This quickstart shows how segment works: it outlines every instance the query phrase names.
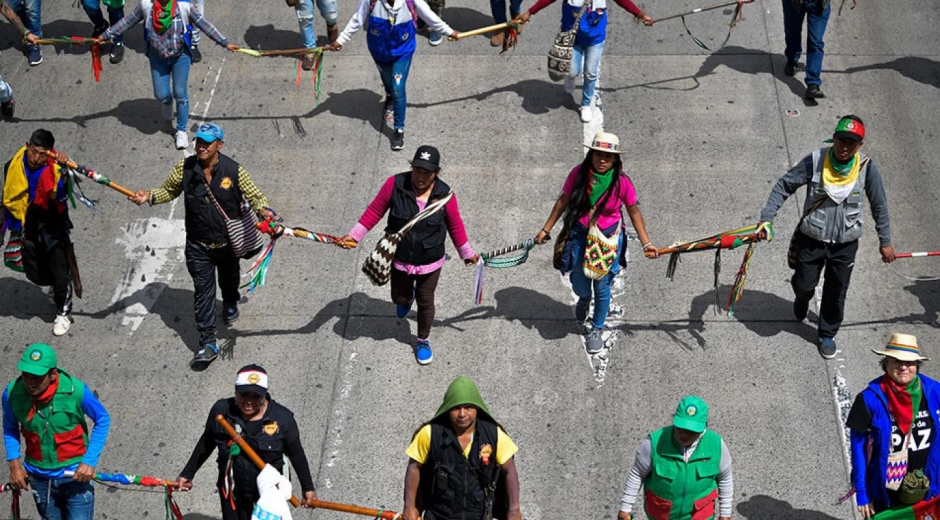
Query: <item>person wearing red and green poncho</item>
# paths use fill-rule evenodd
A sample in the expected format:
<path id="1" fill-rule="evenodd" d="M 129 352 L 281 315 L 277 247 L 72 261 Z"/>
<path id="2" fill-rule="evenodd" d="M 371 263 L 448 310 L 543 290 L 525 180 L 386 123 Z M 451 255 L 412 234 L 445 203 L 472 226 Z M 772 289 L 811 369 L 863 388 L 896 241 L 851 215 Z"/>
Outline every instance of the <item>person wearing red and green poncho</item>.
<path id="1" fill-rule="evenodd" d="M 936 434 L 940 419 L 940 383 L 920 373 L 920 365 L 929 359 L 921 355 L 916 336 L 897 333 L 892 335 L 883 350 L 871 350 L 882 358 L 880 365 L 884 374 L 872 381 L 857 395 L 846 422 L 851 434 L 852 482 L 856 492 L 856 500 L 861 517 L 867 518 L 886 510 L 898 508 L 940 495 L 940 451 L 937 447 Z M 929 488 L 916 493 L 903 483 L 905 476 L 921 470 L 929 481 Z"/>
<path id="2" fill-rule="evenodd" d="M 71 318 L 73 287 L 78 290 L 77 272 L 70 232 L 73 226 L 68 213 L 69 184 L 67 176 L 57 163 L 69 161 L 67 155 L 59 151 L 55 160 L 47 156 L 47 151 L 54 151 L 55 138 L 49 130 L 38 129 L 3 168 L 4 179 L 2 200 L 3 228 L 10 231 L 10 241 L 4 252 L 5 265 L 24 273 L 30 281 L 41 286 L 51 286 L 57 312 L 53 324 L 53 334 L 58 337 L 68 332 L 72 322 Z"/>
<path id="3" fill-rule="evenodd" d="M 94 516 L 94 489 L 91 481 L 110 429 L 110 415 L 92 391 L 82 382 L 59 367 L 56 352 L 48 344 L 36 343 L 27 348 L 16 367 L 22 374 L 8 385 L 2 394 L 2 408 L 4 443 L 10 470 L 10 482 L 16 490 L 31 490 L 40 517 L 44 520 L 91 520 Z M 21 461 L 20 433 L 25 440 L 25 453 Z M 94 427 L 89 431 L 85 416 L 92 419 Z"/>
<path id="4" fill-rule="evenodd" d="M 624 487 L 618 519 L 623 520 L 634 520 L 633 507 L 637 499 L 641 485 L 645 488 L 645 513 L 650 520 L 710 520 L 715 518 L 715 502 L 718 501 L 718 519 L 729 520 L 732 512 L 733 482 L 731 455 L 722 438 L 715 432 L 707 429 L 709 406 L 698 396 L 687 396 L 681 400 L 673 417 L 673 425 L 653 432 L 641 443 Z M 672 475 L 670 480 L 662 475 Z"/>

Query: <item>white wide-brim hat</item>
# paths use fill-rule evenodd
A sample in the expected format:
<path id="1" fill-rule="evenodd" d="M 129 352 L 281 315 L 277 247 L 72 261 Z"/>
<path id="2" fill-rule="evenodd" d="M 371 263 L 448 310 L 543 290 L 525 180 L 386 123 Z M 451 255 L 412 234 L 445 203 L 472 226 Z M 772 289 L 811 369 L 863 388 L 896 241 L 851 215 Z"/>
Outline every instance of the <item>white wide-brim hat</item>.
<path id="1" fill-rule="evenodd" d="M 908 334 L 895 333 L 890 337 L 883 351 L 872 350 L 873 353 L 883 356 L 890 357 L 903 361 L 926 361 L 930 359 L 920 355 L 917 339 L 915 336 Z"/>
<path id="2" fill-rule="evenodd" d="M 584 146 L 589 149 L 616 154 L 622 154 L 626 152 L 621 148 L 619 139 L 615 134 L 604 132 L 598 132 L 594 137 L 591 144 L 585 144 Z"/>

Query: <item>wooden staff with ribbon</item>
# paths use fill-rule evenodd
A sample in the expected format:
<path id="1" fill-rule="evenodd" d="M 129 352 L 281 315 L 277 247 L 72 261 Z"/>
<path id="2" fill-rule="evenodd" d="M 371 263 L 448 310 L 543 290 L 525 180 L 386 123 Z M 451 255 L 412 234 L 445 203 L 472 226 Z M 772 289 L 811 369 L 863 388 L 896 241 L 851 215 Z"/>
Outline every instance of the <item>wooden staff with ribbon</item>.
<path id="1" fill-rule="evenodd" d="M 92 38 L 73 36 L 71 37 L 45 38 L 40 38 L 36 39 L 36 44 L 43 45 L 91 45 L 92 67 L 93 74 L 96 82 L 100 82 L 100 76 L 103 69 L 101 58 L 100 46 L 96 40 Z"/>
<path id="2" fill-rule="evenodd" d="M 284 226 L 277 221 L 264 220 L 256 225 L 261 232 L 271 236 L 269 243 L 243 276 L 251 279 L 241 287 L 247 287 L 251 294 L 255 288 L 263 286 L 266 280 L 266 275 L 269 268 L 274 249 L 278 239 L 283 236 L 288 236 L 306 239 L 311 241 L 339 246 L 343 246 L 342 238 L 326 234 L 313 232 L 297 227 L 291 228 Z"/>
<path id="3" fill-rule="evenodd" d="M 675 244 L 658 250 L 659 255 L 670 254 L 666 275 L 668 279 L 673 280 L 681 254 L 685 253 L 710 250 L 716 250 L 714 265 L 714 283 L 716 306 L 716 314 L 719 306 L 718 298 L 719 276 L 721 269 L 720 253 L 722 249 L 734 249 L 743 245 L 748 244 L 741 266 L 736 274 L 735 279 L 728 302 L 728 317 L 732 316 L 734 311 L 734 304 L 740 300 L 749 269 L 749 265 L 753 252 L 754 244 L 763 240 L 773 240 L 774 232 L 771 223 L 764 223 L 724 232 L 703 239 Z"/>
<path id="4" fill-rule="evenodd" d="M 64 164 L 69 168 L 99 184 L 109 187 L 114 190 L 129 197 L 134 197 L 134 192 L 123 186 L 112 181 L 108 178 L 87 167 L 78 164 L 70 160 Z M 46 149 L 46 155 L 54 159 L 57 157 L 55 152 Z"/>
<path id="5" fill-rule="evenodd" d="M 322 95 L 321 88 L 321 81 L 324 51 L 324 47 L 320 46 L 312 48 L 302 48 L 275 50 L 262 51 L 251 49 L 241 48 L 237 49 L 237 52 L 254 57 L 271 57 L 308 55 L 312 55 L 314 60 L 312 69 L 311 85 L 318 105 Z M 298 59 L 295 81 L 295 86 L 299 87 L 301 83 L 303 70 L 302 61 Z"/>
<path id="6" fill-rule="evenodd" d="M 318 500 L 313 500 L 306 503 L 311 507 L 367 516 L 381 520 L 398 520 L 402 518 L 401 514 L 390 510 L 374 509 L 347 504 Z M 266 464 L 257 454 L 245 440 L 232 426 L 223 415 L 219 414 L 215 417 L 218 423 L 241 449 L 248 459 L 260 469 L 264 468 Z M 293 506 L 298 508 L 301 504 L 297 497 L 292 495 L 290 501 Z"/>
<path id="7" fill-rule="evenodd" d="M 734 6 L 738 4 L 737 0 L 701 8 L 696 8 L 689 11 L 654 19 L 656 23 L 659 22 L 687 16 L 713 10 Z"/>

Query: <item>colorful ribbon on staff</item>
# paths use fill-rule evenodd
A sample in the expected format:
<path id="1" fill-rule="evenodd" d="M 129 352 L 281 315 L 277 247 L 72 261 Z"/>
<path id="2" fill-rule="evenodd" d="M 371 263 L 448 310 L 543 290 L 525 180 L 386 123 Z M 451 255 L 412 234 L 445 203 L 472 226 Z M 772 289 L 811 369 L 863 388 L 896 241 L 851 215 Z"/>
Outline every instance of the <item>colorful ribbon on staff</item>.
<path id="1" fill-rule="evenodd" d="M 534 238 L 529 238 L 519 243 L 494 250 L 488 253 L 481 254 L 477 264 L 474 283 L 474 304 L 478 306 L 482 304 L 484 280 L 484 267 L 497 268 L 509 268 L 521 265 L 527 261 L 530 252 L 536 245 Z M 504 258 L 496 258 L 521 249 L 522 253 L 515 256 Z"/>
<path id="2" fill-rule="evenodd" d="M 93 74 L 96 82 L 100 82 L 101 72 L 103 69 L 101 58 L 101 53 L 100 46 L 91 38 L 74 36 L 70 37 L 44 38 L 37 39 L 36 43 L 42 45 L 91 45 L 92 67 Z"/>

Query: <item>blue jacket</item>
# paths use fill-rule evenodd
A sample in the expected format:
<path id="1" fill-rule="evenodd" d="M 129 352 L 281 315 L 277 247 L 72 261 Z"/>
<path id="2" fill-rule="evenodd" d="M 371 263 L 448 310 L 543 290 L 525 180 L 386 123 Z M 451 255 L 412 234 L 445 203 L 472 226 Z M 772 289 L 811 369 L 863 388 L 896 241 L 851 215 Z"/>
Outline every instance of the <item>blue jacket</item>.
<path id="1" fill-rule="evenodd" d="M 589 6 L 582 16 L 575 39 L 575 45 L 595 45 L 604 42 L 606 37 L 607 19 L 607 9 L 601 10 L 594 10 L 593 6 Z M 563 8 L 562 17 L 562 30 L 567 31 L 571 29 L 581 7 L 574 7 L 565 0 L 562 4 Z M 586 3 L 591 0 L 585 0 Z"/>
<path id="2" fill-rule="evenodd" d="M 395 12 L 390 12 L 383 1 L 373 2 L 369 15 L 367 27 L 367 42 L 368 48 L 374 60 L 379 63 L 391 63 L 414 54 L 416 46 L 415 40 L 416 32 L 415 6 L 412 0 L 406 0 L 405 6 Z"/>
<path id="3" fill-rule="evenodd" d="M 858 505 L 866 505 L 874 501 L 890 506 L 895 505 L 890 502 L 885 485 L 887 461 L 891 445 L 891 420 L 887 398 L 881 388 L 882 376 L 870 382 L 867 388 L 860 393 L 871 416 L 871 424 L 869 433 L 861 433 L 851 430 L 852 482 L 856 490 L 856 497 Z M 925 472 L 930 481 L 930 488 L 925 499 L 933 498 L 940 493 L 940 434 L 940 383 L 920 373 L 923 392 L 933 421 L 934 435 L 933 443 L 929 449 Z M 871 443 L 871 457 L 867 455 L 869 439 Z"/>

